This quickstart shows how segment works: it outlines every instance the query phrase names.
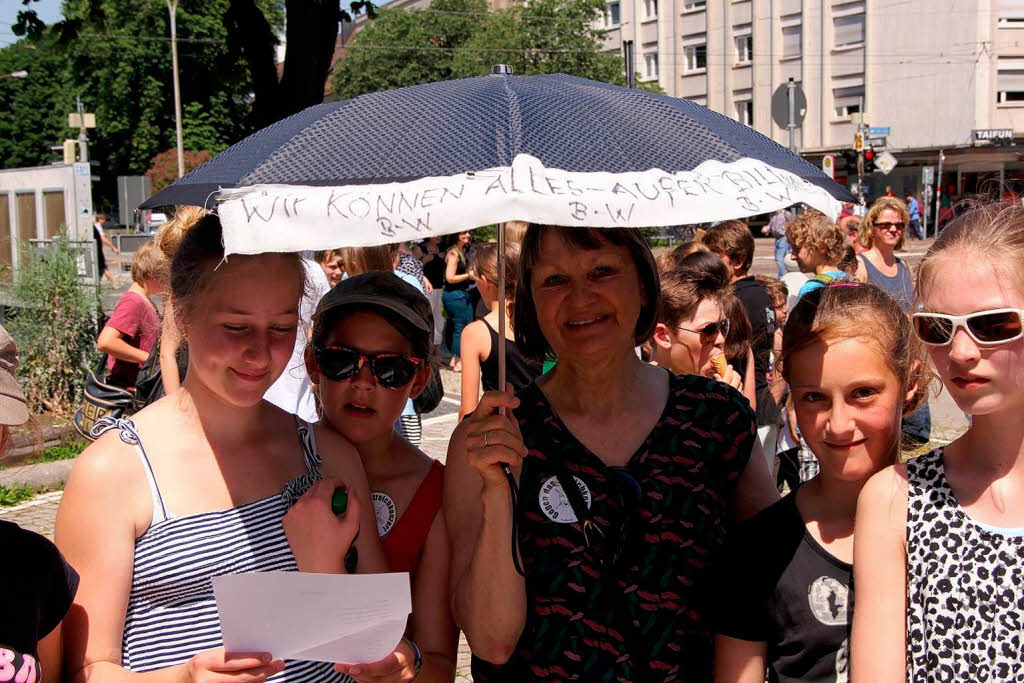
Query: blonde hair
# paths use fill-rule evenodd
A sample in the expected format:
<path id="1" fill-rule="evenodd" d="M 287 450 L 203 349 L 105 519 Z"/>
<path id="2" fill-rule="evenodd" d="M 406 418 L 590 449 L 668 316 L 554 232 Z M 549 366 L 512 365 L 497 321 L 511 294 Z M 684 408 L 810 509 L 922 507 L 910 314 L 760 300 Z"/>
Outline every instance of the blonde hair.
<path id="1" fill-rule="evenodd" d="M 483 277 L 489 282 L 496 285 L 499 279 L 498 254 L 498 243 L 486 243 L 477 245 L 474 249 L 470 258 L 467 272 L 472 277 L 476 278 Z M 507 242 L 504 252 L 505 296 L 508 301 L 514 300 L 517 284 L 518 264 L 521 246 L 518 242 Z"/>
<path id="2" fill-rule="evenodd" d="M 504 223 L 506 244 L 513 243 L 521 244 L 522 241 L 530 224 L 523 221 L 508 221 Z"/>
<path id="3" fill-rule="evenodd" d="M 827 265 L 838 266 L 843 259 L 848 245 L 841 229 L 824 214 L 819 211 L 811 209 L 794 218 L 787 226 L 787 238 L 796 250 L 806 247 L 820 251 Z"/>
<path id="4" fill-rule="evenodd" d="M 170 265 L 169 260 L 160 250 L 154 241 L 150 240 L 144 243 L 134 254 L 131 267 L 132 280 L 139 285 L 145 285 L 146 281 L 152 279 L 166 282 L 169 276 Z"/>
<path id="5" fill-rule="evenodd" d="M 1010 267 L 1007 276 L 1016 278 L 1018 289 L 1024 291 L 1024 206 L 1016 202 L 997 201 L 984 203 L 973 202 L 973 207 L 950 222 L 941 232 L 926 254 L 918 269 L 915 292 L 918 301 L 922 300 L 934 280 L 937 271 L 945 259 L 953 255 L 968 252 L 974 257 L 980 256 L 983 261 L 997 261 Z"/>
<path id="6" fill-rule="evenodd" d="M 159 228 L 154 238 L 155 243 L 167 259 L 172 259 L 186 233 L 209 212 L 198 206 L 183 205 L 176 207 L 173 217 Z"/>
<path id="7" fill-rule="evenodd" d="M 873 229 L 875 221 L 882 212 L 888 209 L 896 211 L 900 215 L 900 219 L 904 224 L 904 229 L 901 233 L 896 249 L 901 249 L 904 245 L 906 234 L 910 221 L 907 205 L 900 199 L 893 197 L 881 197 L 873 203 L 859 227 L 859 242 L 866 250 L 873 247 Z"/>
<path id="8" fill-rule="evenodd" d="M 683 242 L 670 251 L 664 252 L 657 257 L 656 261 L 660 272 L 664 273 L 682 265 L 687 257 L 696 252 L 700 251 L 710 253 L 710 249 L 696 237 L 693 241 Z"/>

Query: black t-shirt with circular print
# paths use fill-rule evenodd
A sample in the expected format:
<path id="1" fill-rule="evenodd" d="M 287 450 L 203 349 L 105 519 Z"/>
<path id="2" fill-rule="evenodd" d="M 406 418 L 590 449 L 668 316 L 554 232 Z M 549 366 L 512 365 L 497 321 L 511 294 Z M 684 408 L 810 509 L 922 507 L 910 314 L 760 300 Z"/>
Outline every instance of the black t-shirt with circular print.
<path id="1" fill-rule="evenodd" d="M 27 683 L 36 683 L 42 679 L 42 672 L 38 660 L 38 642 L 57 627 L 69 610 L 77 591 L 79 576 L 65 561 L 55 546 L 44 537 L 8 521 L 0 521 L 0 546 L 3 550 L 5 579 L 3 613 L 0 619 L 0 681 L 23 681 Z"/>
<path id="2" fill-rule="evenodd" d="M 562 423 L 535 382 L 519 393 L 521 406 L 515 411 L 528 452 L 520 477 L 519 544 L 526 573 L 527 607 L 526 624 L 511 660 L 500 668 L 477 658 L 473 660 L 474 681 L 711 681 L 713 651 L 712 631 L 709 618 L 714 559 L 729 530 L 737 482 L 749 459 L 757 425 L 748 401 L 730 386 L 701 377 L 670 375 L 669 395 L 659 421 L 624 468 L 641 487 L 638 501 L 623 494 L 622 476 L 584 447 Z M 573 476 L 597 528 L 586 535 L 558 481 Z"/>

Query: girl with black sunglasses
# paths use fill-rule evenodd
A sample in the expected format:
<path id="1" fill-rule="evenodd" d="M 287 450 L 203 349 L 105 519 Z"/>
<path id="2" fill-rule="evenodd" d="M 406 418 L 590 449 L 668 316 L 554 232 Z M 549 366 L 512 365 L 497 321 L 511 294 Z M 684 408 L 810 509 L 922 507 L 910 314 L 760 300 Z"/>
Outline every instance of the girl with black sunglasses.
<path id="1" fill-rule="evenodd" d="M 858 593 L 852 644 L 852 681 L 1019 680 L 1024 666 L 1024 524 L 1024 401 L 1024 208 L 1018 203 L 994 203 L 969 210 L 944 228 L 919 267 L 914 327 L 944 385 L 961 410 L 973 417 L 968 431 L 952 443 L 877 474 L 860 494 L 856 529 L 857 543 L 855 547 L 855 581 Z"/>
<path id="2" fill-rule="evenodd" d="M 391 655 L 376 663 L 361 665 L 338 664 L 337 669 L 361 681 L 452 681 L 458 638 L 450 610 L 448 540 L 441 508 L 445 468 L 396 432 L 394 426 L 408 400 L 421 392 L 430 378 L 434 320 L 427 297 L 390 271 L 371 271 L 343 280 L 322 299 L 315 314 L 311 342 L 307 352 L 307 371 L 318 392 L 322 408 L 322 422 L 348 439 L 357 448 L 367 474 L 380 535 L 390 571 L 411 573 L 413 610 L 407 636 Z M 323 454 L 329 464 L 330 453 Z"/>

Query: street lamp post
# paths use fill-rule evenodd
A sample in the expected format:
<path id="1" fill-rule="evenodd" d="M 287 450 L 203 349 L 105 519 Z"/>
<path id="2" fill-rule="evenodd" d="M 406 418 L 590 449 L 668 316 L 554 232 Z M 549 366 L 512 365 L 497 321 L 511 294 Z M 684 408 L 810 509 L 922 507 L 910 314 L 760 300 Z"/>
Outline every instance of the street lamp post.
<path id="1" fill-rule="evenodd" d="M 181 102 L 179 81 L 178 58 L 176 42 L 176 12 L 178 0 L 167 0 L 170 19 L 171 45 L 173 77 L 173 84 L 175 107 L 178 178 L 183 177 L 184 171 L 181 114 Z"/>

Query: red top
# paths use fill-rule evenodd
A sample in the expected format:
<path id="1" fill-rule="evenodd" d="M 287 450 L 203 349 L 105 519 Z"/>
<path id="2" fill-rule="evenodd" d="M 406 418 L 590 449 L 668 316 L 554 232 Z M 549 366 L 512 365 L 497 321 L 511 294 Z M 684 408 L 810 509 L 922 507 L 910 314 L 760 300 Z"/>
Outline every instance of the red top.
<path id="1" fill-rule="evenodd" d="M 444 481 L 444 466 L 435 460 L 414 495 L 407 509 L 387 535 L 382 538 L 382 544 L 387 558 L 390 572 L 408 572 L 414 576 L 423 553 L 428 533 L 435 518 L 442 505 Z"/>
<path id="2" fill-rule="evenodd" d="M 154 306 L 148 299 L 130 290 L 122 295 L 106 325 L 115 329 L 122 334 L 126 343 L 145 352 L 149 353 L 155 345 L 160 333 L 160 321 Z M 108 372 L 107 383 L 122 387 L 133 388 L 142 363 L 135 363 L 116 359 L 112 355 L 108 359 Z"/>

